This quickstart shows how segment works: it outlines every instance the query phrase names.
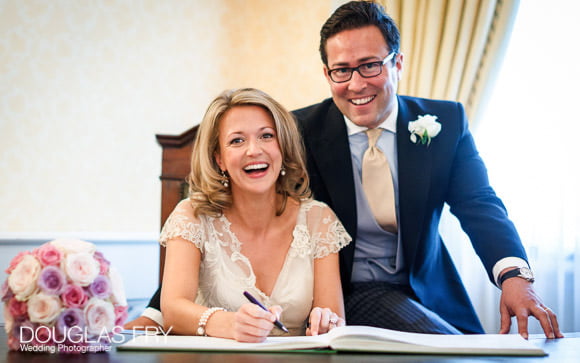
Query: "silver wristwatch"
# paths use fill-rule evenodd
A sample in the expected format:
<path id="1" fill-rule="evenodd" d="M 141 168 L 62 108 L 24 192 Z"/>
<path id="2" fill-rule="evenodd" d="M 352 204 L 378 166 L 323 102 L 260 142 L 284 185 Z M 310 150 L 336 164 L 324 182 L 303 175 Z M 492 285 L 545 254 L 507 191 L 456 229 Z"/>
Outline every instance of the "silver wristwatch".
<path id="1" fill-rule="evenodd" d="M 530 269 L 526 267 L 519 267 L 521 268 L 516 268 L 508 271 L 501 275 L 499 279 L 499 282 L 500 288 L 503 283 L 506 280 L 510 278 L 517 277 L 521 278 L 529 282 L 533 283 L 535 279 L 531 269 Z"/>

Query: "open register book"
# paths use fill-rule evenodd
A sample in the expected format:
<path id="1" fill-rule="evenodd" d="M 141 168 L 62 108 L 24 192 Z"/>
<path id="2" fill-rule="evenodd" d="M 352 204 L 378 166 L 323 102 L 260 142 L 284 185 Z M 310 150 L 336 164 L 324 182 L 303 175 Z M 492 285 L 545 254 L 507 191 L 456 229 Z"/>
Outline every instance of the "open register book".
<path id="1" fill-rule="evenodd" d="M 140 335 L 116 348 L 122 350 L 175 350 L 198 351 L 278 351 L 284 351 L 320 349 L 328 349 L 338 351 L 379 352 L 415 354 L 488 355 L 519 355 L 542 356 L 547 355 L 544 351 L 519 335 L 502 335 L 496 334 L 474 335 L 443 335 L 410 333 L 363 326 L 344 326 L 332 330 L 328 333 L 317 336 L 269 337 L 263 343 L 243 343 L 228 339 L 195 336 L 159 335 Z"/>

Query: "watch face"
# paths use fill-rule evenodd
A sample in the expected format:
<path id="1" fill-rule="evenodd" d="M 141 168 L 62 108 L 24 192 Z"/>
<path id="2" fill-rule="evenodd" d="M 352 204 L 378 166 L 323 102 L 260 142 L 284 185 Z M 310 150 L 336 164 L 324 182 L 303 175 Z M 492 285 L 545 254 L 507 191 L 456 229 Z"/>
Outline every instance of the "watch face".
<path id="1" fill-rule="evenodd" d="M 524 278 L 524 279 L 531 280 L 533 279 L 533 275 L 530 269 L 525 267 L 519 268 L 520 276 Z"/>

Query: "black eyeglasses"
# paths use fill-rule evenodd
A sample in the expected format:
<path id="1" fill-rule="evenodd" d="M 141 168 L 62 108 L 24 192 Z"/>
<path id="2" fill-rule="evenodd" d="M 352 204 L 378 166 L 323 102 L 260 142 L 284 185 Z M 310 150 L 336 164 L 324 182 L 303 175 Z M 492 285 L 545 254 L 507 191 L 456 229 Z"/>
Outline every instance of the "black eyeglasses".
<path id="1" fill-rule="evenodd" d="M 391 61 L 396 54 L 395 52 L 391 52 L 390 54 L 385 57 L 382 61 L 378 61 L 366 63 L 360 65 L 356 67 L 342 67 L 328 70 L 328 74 L 332 81 L 336 83 L 341 83 L 349 81 L 352 77 L 354 71 L 358 71 L 359 75 L 365 78 L 371 78 L 380 75 L 382 72 L 383 66 L 390 61 Z"/>

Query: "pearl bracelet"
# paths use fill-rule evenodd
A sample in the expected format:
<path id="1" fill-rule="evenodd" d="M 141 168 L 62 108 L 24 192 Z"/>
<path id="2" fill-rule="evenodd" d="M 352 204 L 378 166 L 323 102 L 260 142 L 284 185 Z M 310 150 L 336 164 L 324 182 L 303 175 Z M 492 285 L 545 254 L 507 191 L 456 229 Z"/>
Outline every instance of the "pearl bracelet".
<path id="1" fill-rule="evenodd" d="M 202 336 L 207 336 L 205 329 L 207 322 L 211 316 L 212 315 L 216 312 L 219 311 L 226 311 L 226 309 L 219 307 L 214 307 L 206 310 L 201 316 L 199 320 L 197 331 L 197 335 Z"/>

